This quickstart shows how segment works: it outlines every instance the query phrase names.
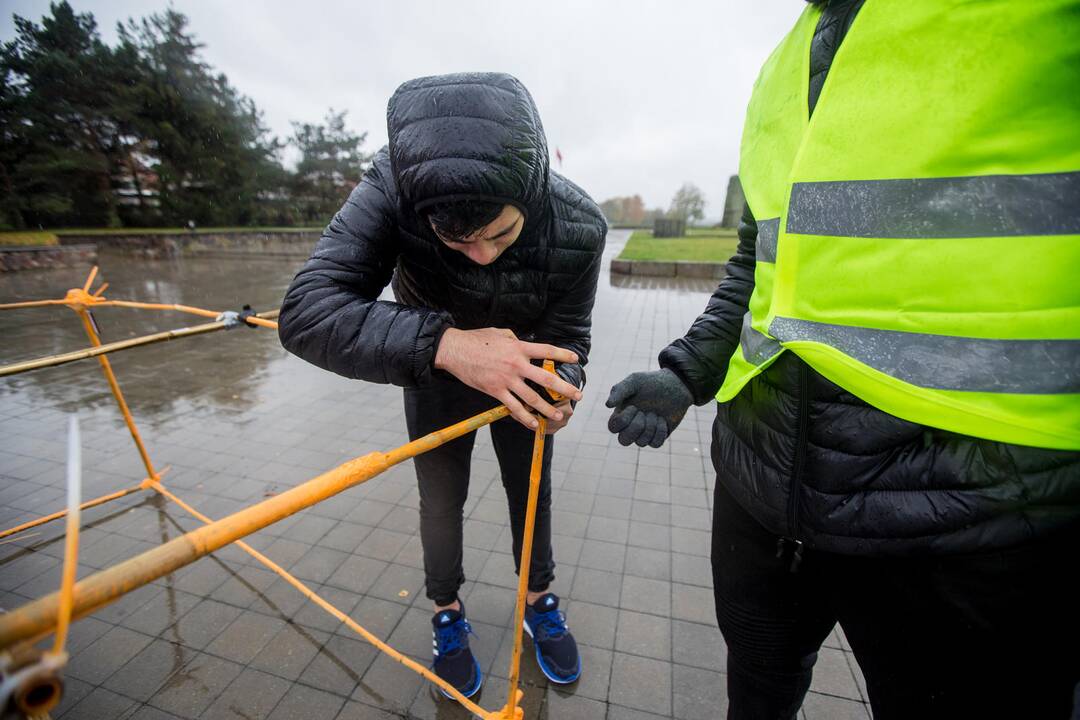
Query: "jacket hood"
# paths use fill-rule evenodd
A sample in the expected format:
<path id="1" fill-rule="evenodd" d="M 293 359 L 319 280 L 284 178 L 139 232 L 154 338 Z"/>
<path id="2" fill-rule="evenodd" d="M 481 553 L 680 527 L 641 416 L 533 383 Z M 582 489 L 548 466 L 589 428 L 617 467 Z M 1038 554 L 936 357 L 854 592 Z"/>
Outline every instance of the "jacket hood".
<path id="1" fill-rule="evenodd" d="M 416 213 L 439 201 L 470 198 L 498 201 L 515 205 L 529 217 L 536 217 L 548 190 L 549 163 L 546 139 L 536 105 L 522 82 L 504 73 L 458 73 L 413 79 L 399 86 L 388 103 L 387 118 L 391 167 L 402 203 Z"/>

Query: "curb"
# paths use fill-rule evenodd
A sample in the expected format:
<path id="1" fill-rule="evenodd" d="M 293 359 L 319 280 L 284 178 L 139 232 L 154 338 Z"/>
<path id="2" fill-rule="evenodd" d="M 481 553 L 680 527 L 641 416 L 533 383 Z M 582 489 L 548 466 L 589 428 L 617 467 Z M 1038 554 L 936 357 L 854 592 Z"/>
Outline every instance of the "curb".
<path id="1" fill-rule="evenodd" d="M 726 263 L 686 261 L 649 261 L 613 259 L 611 263 L 611 273 L 628 275 L 659 277 L 681 277 L 715 279 L 722 279 L 726 273 Z"/>

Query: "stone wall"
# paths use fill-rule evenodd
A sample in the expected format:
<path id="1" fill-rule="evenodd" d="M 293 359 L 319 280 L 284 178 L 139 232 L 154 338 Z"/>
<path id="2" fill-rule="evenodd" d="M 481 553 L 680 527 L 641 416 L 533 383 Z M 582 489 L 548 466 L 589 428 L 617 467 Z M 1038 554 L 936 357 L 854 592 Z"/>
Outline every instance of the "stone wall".
<path id="1" fill-rule="evenodd" d="M 0 247 L 0 272 L 11 272 L 25 270 L 88 266 L 97 263 L 97 245 L 92 243 L 82 243 L 57 246 L 8 246 Z"/>
<path id="2" fill-rule="evenodd" d="M 177 257 L 186 255 L 219 256 L 308 257 L 320 236 L 321 231 L 309 230 L 212 232 L 176 233 L 65 235 L 60 236 L 61 243 L 65 246 L 73 244 L 95 243 L 103 250 L 115 251 L 147 258 Z"/>

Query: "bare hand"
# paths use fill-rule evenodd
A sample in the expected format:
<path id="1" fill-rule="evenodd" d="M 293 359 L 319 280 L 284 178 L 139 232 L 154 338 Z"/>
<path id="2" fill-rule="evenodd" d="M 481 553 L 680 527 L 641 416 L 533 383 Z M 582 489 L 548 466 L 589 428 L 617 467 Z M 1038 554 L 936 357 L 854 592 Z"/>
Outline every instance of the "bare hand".
<path id="1" fill-rule="evenodd" d="M 533 408 L 551 421 L 558 423 L 564 421 L 564 412 L 554 407 L 526 384 L 526 379 L 569 398 L 581 399 L 581 391 L 557 376 L 531 364 L 531 359 L 549 359 L 559 362 L 576 363 L 578 359 L 575 353 L 551 345 L 521 341 L 508 329 L 486 328 L 466 331 L 450 328 L 444 332 L 436 353 L 435 367 L 449 372 L 465 384 L 489 395 L 506 405 L 515 419 L 527 428 L 534 429 L 539 425 L 526 406 Z"/>
<path id="2" fill-rule="evenodd" d="M 559 411 L 563 414 L 562 420 L 552 420 L 547 423 L 546 434 L 551 435 L 566 426 L 573 414 L 573 408 L 569 401 L 563 401 L 554 406 Z"/>

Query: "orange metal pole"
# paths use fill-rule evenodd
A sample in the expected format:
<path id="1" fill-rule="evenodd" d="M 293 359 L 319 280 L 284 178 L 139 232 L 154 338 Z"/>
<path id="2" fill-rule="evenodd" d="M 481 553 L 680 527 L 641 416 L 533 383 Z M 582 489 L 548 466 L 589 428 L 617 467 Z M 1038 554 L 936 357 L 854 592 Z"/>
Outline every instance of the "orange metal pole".
<path id="1" fill-rule="evenodd" d="M 95 304 L 95 306 L 111 306 L 158 310 L 172 310 L 201 316 L 215 318 L 222 313 L 186 305 L 147 303 L 133 301 L 115 300 L 106 300 Z M 278 327 L 278 323 L 255 316 L 251 316 L 245 319 L 249 323 L 275 329 Z"/>
<path id="2" fill-rule="evenodd" d="M 296 487 L 175 539 L 82 580 L 75 585 L 74 616 L 81 617 L 107 605 L 126 593 L 138 588 L 224 546 L 373 477 L 394 465 L 509 415 L 505 406 L 499 406 L 386 453 L 376 452 L 354 459 Z M 55 628 L 58 605 L 58 594 L 54 593 L 0 616 L 0 650 L 17 642 L 37 637 Z"/>
<path id="3" fill-rule="evenodd" d="M 0 310 L 14 309 L 36 307 L 56 305 L 62 305 L 66 303 L 62 300 L 39 300 L 37 301 L 30 301 L 2 304 L 0 304 Z"/>
<path id="4" fill-rule="evenodd" d="M 151 334 L 105 344 L 87 349 L 54 355 L 4 366 L 0 366 L 0 377 L 17 374 L 37 369 L 56 366 L 125 349 L 224 330 L 226 326 L 223 320 L 209 323 Z M 268 319 L 276 318 L 279 310 L 259 314 L 258 319 Z"/>
<path id="5" fill-rule="evenodd" d="M 100 355 L 98 359 L 140 455 L 150 479 L 158 479 L 159 476 L 154 467 L 127 404 L 119 387 L 117 380 L 107 357 Z M 99 348 L 102 344 L 85 307 L 81 306 L 75 309 L 81 320 L 92 345 Z"/>
<path id="6" fill-rule="evenodd" d="M 537 413 L 539 424 L 535 431 L 526 518 L 522 543 L 516 604 L 513 624 L 514 642 L 509 671 L 508 697 L 505 712 L 506 718 L 515 718 L 521 711 L 518 706 L 519 696 L 520 661 L 523 639 L 523 626 L 534 532 L 535 519 L 542 468 L 547 419 Z"/>
<path id="7" fill-rule="evenodd" d="M 8 529 L 0 531 L 0 540 L 7 537 L 54 520 L 62 518 L 69 514 L 66 509 L 36 519 Z M 83 510 L 100 505 L 112 500 L 117 499 L 145 488 L 142 483 L 83 503 L 78 507 Z"/>

